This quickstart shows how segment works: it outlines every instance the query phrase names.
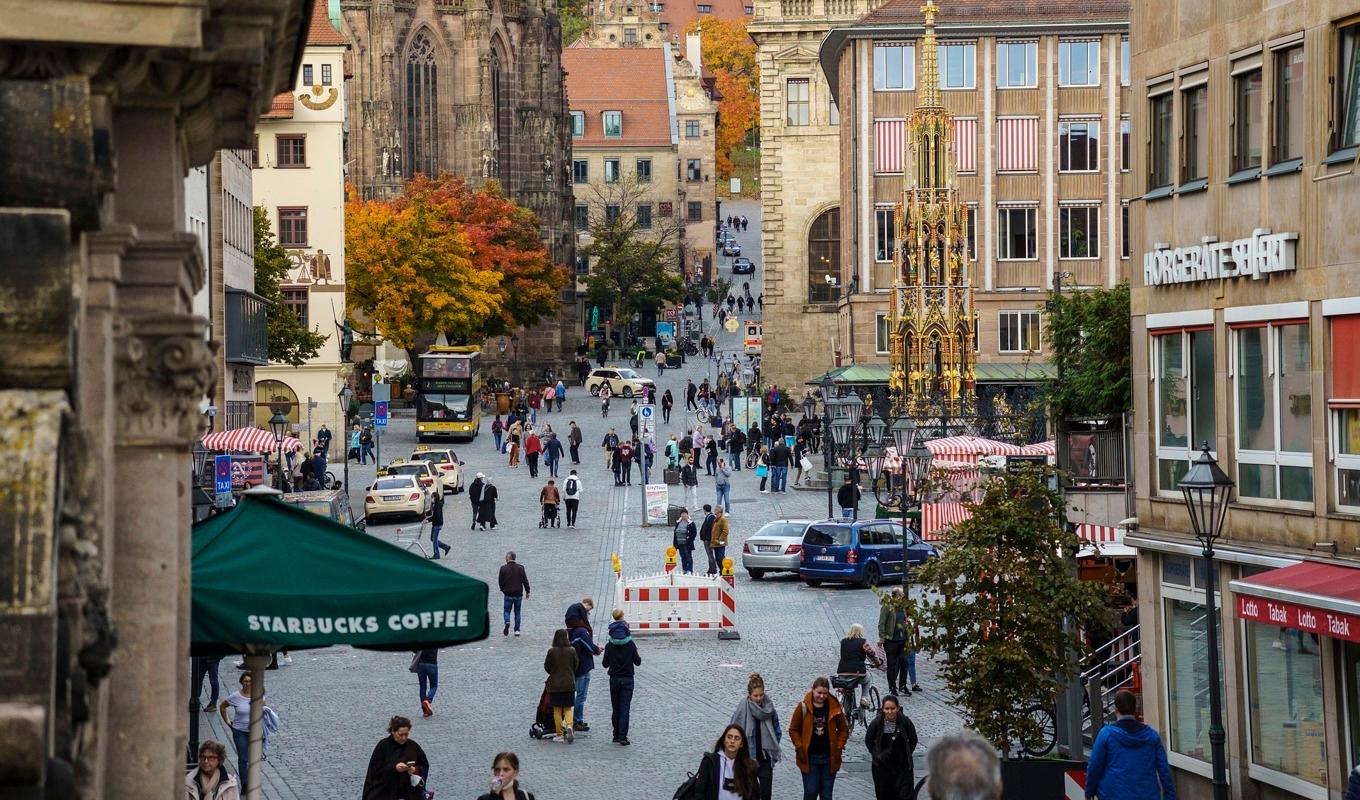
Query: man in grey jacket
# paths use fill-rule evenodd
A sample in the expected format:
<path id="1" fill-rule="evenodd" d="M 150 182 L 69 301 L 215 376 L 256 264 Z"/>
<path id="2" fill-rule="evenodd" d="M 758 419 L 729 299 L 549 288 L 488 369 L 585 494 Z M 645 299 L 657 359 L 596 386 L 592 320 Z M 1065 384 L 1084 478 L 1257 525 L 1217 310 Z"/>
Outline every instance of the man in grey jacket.
<path id="1" fill-rule="evenodd" d="M 723 458 L 718 458 L 715 481 L 716 487 L 716 497 L 714 505 L 722 507 L 729 517 L 731 513 L 730 500 L 731 478 L 731 471 Z"/>

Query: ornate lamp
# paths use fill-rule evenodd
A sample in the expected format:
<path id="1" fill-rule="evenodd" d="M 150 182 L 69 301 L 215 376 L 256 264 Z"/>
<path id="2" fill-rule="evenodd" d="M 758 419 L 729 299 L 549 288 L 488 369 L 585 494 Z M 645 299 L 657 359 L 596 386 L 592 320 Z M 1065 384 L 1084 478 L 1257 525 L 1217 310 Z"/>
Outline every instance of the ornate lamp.
<path id="1" fill-rule="evenodd" d="M 874 450 L 879 450 L 883 443 L 885 433 L 887 429 L 887 425 L 878 415 L 873 415 L 866 427 L 868 440 L 867 445 Z"/>
<path id="2" fill-rule="evenodd" d="M 913 421 L 907 417 L 899 417 L 894 420 L 889 429 L 898 455 L 904 457 L 917 441 L 918 430 Z"/>
<path id="3" fill-rule="evenodd" d="M 859 426 L 864 408 L 864 401 L 857 393 L 853 393 L 843 399 L 843 414 L 852 426 Z"/>
<path id="4" fill-rule="evenodd" d="M 909 475 L 915 486 L 919 487 L 924 483 L 928 476 L 933 459 L 933 455 L 923 442 L 918 439 L 906 453 L 905 458 Z"/>
<path id="5" fill-rule="evenodd" d="M 278 459 L 278 470 L 276 474 L 276 488 L 283 492 L 284 488 L 283 476 L 284 470 L 284 462 L 282 445 L 290 422 L 281 409 L 276 408 L 273 415 L 268 423 L 276 443 Z"/>

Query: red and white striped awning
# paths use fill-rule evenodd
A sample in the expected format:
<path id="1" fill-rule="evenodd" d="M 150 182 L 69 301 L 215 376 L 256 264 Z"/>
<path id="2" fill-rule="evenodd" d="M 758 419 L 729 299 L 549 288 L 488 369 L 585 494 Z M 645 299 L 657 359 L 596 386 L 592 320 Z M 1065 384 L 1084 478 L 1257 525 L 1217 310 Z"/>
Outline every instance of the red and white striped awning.
<path id="1" fill-rule="evenodd" d="M 1056 444 L 1055 440 L 1049 440 L 1047 441 L 1023 446 L 1021 449 L 1022 454 L 1027 455 L 1033 455 L 1056 456 Z"/>
<path id="2" fill-rule="evenodd" d="M 271 432 L 257 428 L 243 428 L 217 432 L 205 435 L 202 439 L 203 445 L 209 450 L 220 451 L 267 453 L 276 452 L 278 445 Z M 293 453 L 302 449 L 302 443 L 296 437 L 286 436 L 283 441 L 282 448 L 285 453 Z"/>
<path id="3" fill-rule="evenodd" d="M 922 505 L 922 538 L 929 541 L 937 541 L 945 538 L 943 534 L 947 529 L 960 522 L 971 517 L 971 513 L 960 502 L 950 503 L 927 503 Z"/>
<path id="4" fill-rule="evenodd" d="M 924 445 L 936 459 L 946 459 L 976 464 L 982 456 L 995 455 L 1022 455 L 1022 448 L 1002 442 L 975 436 L 955 436 L 936 439 L 925 442 Z"/>
<path id="5" fill-rule="evenodd" d="M 1038 134 L 1039 122 L 1038 117 L 1003 117 L 997 119 L 998 143 L 998 172 L 1030 172 L 1037 171 Z"/>
<path id="6" fill-rule="evenodd" d="M 1088 523 L 1079 523 L 1076 527 L 1076 531 L 1080 538 L 1086 541 L 1098 543 L 1114 543 L 1122 541 L 1122 537 L 1118 533 L 1118 529 L 1114 526 L 1107 526 Z"/>

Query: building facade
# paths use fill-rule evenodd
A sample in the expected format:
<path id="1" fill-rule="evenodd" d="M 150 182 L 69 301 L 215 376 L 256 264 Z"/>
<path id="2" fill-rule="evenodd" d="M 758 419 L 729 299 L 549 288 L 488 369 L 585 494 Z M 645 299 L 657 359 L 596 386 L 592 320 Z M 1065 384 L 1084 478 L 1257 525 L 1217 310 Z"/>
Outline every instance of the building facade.
<path id="1" fill-rule="evenodd" d="M 266 427 L 274 411 L 281 410 L 288 416 L 295 435 L 309 444 L 323 422 L 332 432 L 345 430 L 345 414 L 339 396 L 352 368 L 341 352 L 342 326 L 345 317 L 344 150 L 346 105 L 341 94 L 347 45 L 331 23 L 322 3 L 315 4 L 306 49 L 293 91 L 278 94 L 257 129 L 253 160 L 253 205 L 265 208 L 278 244 L 288 252 L 295 265 L 281 287 L 289 312 L 296 314 L 304 327 L 328 336 L 317 355 L 302 365 L 272 364 L 255 369 L 255 424 Z"/>
<path id="2" fill-rule="evenodd" d="M 830 29 L 851 24 L 874 8 L 867 0 L 754 0 L 754 18 L 747 29 L 758 47 L 761 153 L 759 186 L 761 206 L 762 249 L 759 260 L 764 291 L 762 377 L 781 386 L 798 385 L 817 372 L 834 365 L 845 347 L 836 339 L 836 302 L 840 295 L 839 270 L 841 241 L 839 180 L 840 116 L 818 61 L 818 48 Z M 792 107 L 787 103 L 790 86 L 794 94 Z M 836 284 L 826 282 L 827 275 L 838 278 Z"/>
<path id="3" fill-rule="evenodd" d="M 1047 377 L 1041 319 L 1046 294 L 1059 280 L 1065 288 L 1111 286 L 1122 280 L 1129 262 L 1122 189 L 1128 168 L 1128 3 L 1067 0 L 1047 4 L 1041 14 L 1017 27 L 1011 4 L 980 0 L 941 3 L 938 28 L 942 104 L 953 116 L 953 156 L 961 199 L 967 204 L 968 269 L 976 292 L 978 382 L 985 382 L 989 364 L 1021 388 L 1026 368 L 1034 368 L 1033 379 Z M 890 350 L 887 303 L 894 257 L 893 208 L 902 192 L 906 120 L 918 94 L 917 43 L 922 31 L 920 3 L 890 0 L 853 24 L 831 30 L 820 48 L 820 62 L 839 113 L 839 261 L 809 259 L 796 280 L 836 301 L 834 337 L 841 359 L 858 364 L 884 362 Z M 800 108 L 803 88 L 794 78 L 775 88 L 789 117 Z"/>
<path id="4" fill-rule="evenodd" d="M 220 343 L 221 374 L 212 405 L 217 409 L 215 430 L 231 430 L 255 425 L 256 368 L 268 364 L 268 349 L 265 302 L 254 291 L 254 258 L 252 164 L 253 151 L 249 149 L 221 150 L 209 166 L 209 192 L 212 221 L 210 236 L 211 265 L 208 284 L 215 298 L 211 316 L 212 338 Z"/>
<path id="5" fill-rule="evenodd" d="M 362 198 L 384 198 L 399 194 L 403 180 L 416 173 L 434 175 L 444 171 L 466 178 L 475 187 L 485 180 L 498 180 L 507 196 L 538 215 L 543 243 L 554 263 L 573 264 L 575 244 L 569 163 L 571 146 L 561 62 L 561 29 L 554 3 L 529 0 L 507 4 L 473 0 L 467 3 L 436 0 L 394 3 L 390 0 L 341 0 L 342 30 L 351 47 L 352 78 L 346 83 L 348 177 Z M 564 287 L 557 316 L 513 334 L 513 347 L 484 346 L 485 369 L 520 379 L 541 376 L 545 369 L 562 370 L 578 342 L 575 293 Z"/>
<path id="6" fill-rule="evenodd" d="M 1125 540 L 1138 547 L 1145 717 L 1165 738 L 1181 796 L 1210 797 L 1211 770 L 1205 613 L 1206 589 L 1217 596 L 1228 781 L 1233 797 L 1340 799 L 1350 770 L 1360 757 L 1360 525 L 1360 305 L 1360 235 L 1346 214 L 1360 189 L 1354 166 L 1360 135 L 1360 3 L 1157 1 L 1136 4 L 1132 22 L 1134 115 L 1133 138 L 1133 322 L 1137 531 Z M 1218 574 L 1207 574 L 1177 485 L 1205 442 L 1236 487 L 1216 553 Z"/>
<path id="7" fill-rule="evenodd" d="M 209 321 L 194 312 L 193 299 L 206 281 L 200 239 L 187 223 L 185 177 L 224 148 L 248 148 L 256 119 L 290 82 L 300 60 L 309 5 L 299 1 L 257 5 L 171 1 L 137 6 L 101 2 L 66 5 L 55 15 L 24 1 L 0 3 L 0 261 L 0 402 L 7 424 L 0 464 L 9 501 L 0 512 L 0 638 L 0 749 L 6 792 L 15 796 L 89 798 L 173 797 L 183 794 L 188 723 L 191 445 L 202 432 L 202 409 L 219 377 L 204 331 Z"/>

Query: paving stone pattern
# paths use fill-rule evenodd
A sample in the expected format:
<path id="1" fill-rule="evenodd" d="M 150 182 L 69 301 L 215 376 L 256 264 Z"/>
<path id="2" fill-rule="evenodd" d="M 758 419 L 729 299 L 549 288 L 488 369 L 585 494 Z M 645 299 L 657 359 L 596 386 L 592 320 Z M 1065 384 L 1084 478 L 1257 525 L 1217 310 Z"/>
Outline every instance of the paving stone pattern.
<path id="1" fill-rule="evenodd" d="M 384 735 L 388 717 L 398 713 L 414 719 L 413 735 L 432 761 L 431 787 L 439 798 L 473 798 L 486 791 L 493 754 L 510 749 L 521 756 L 523 783 L 542 800 L 589 796 L 665 800 L 698 764 L 702 750 L 711 748 L 742 696 L 749 672 L 761 672 L 785 726 L 814 677 L 834 671 L 839 640 L 852 622 L 875 628 L 878 606 L 871 591 L 848 587 L 808 588 L 794 576 L 770 576 L 755 582 L 739 569 L 742 541 L 773 517 L 825 517 L 825 492 L 792 489 L 781 495 L 759 493 L 753 470 L 734 474 L 730 556 L 737 562 L 736 597 L 740 641 L 719 641 L 714 633 L 636 635 L 643 662 L 637 673 L 629 748 L 611 744 L 607 674 L 596 663 L 585 716 L 593 728 L 570 745 L 530 739 L 528 732 L 544 682 L 543 657 L 568 605 L 586 595 L 597 599 L 593 625 L 602 646 L 615 591 L 610 556 L 619 552 L 626 576 L 659 572 L 670 537 L 669 526 L 640 527 L 640 488 L 615 488 L 598 446 L 609 425 L 628 431 L 628 402 L 615 398 L 608 419 L 582 387 L 570 386 L 563 413 L 540 413 L 539 421 L 565 436 L 568 420 L 576 420 L 585 433 L 580 470 L 585 493 L 577 529 L 539 529 L 537 495 L 548 474 L 531 479 L 526 465 L 512 470 L 494 449 L 487 419 L 480 438 L 456 448 L 470 480 L 480 470 L 500 489 L 498 530 L 471 531 L 466 494 L 448 496 L 443 539 L 453 546 L 452 558 L 439 562 L 491 584 L 492 633 L 488 640 L 442 651 L 434 717 L 420 718 L 416 676 L 407 671 L 410 655 L 337 648 L 294 653 L 292 665 L 266 673 L 268 701 L 280 714 L 283 729 L 271 739 L 265 771 L 265 796 L 283 800 L 358 796 L 372 746 Z M 533 591 L 524 604 L 524 636 L 502 637 L 496 574 L 506 551 L 514 549 L 527 570 Z M 924 742 L 960 726 L 959 718 L 941 694 L 929 659 L 917 661 L 925 692 L 904 700 Z M 846 764 L 837 782 L 838 798 L 873 797 L 862 731 L 857 729 L 846 750 Z M 679 401 L 671 425 L 660 425 L 659 441 L 694 421 L 683 412 L 685 378 L 703 379 L 707 364 L 697 356 L 659 380 Z M 413 420 L 396 418 L 381 442 L 384 459 L 407 455 L 414 442 Z M 775 772 L 775 797 L 797 797 L 802 788 L 788 741 Z M 759 253 L 757 204 L 729 202 L 723 209 L 750 217 L 750 231 L 737 234 L 746 254 Z M 351 465 L 352 498 L 358 510 L 374 468 Z M 718 331 L 723 353 L 739 352 L 742 334 L 719 331 L 706 308 L 704 325 Z M 369 532 L 392 541 L 413 521 L 373 524 Z M 700 501 L 713 501 L 713 479 L 701 477 Z M 208 731 L 232 747 L 219 721 L 211 717 Z M 225 659 L 223 681 L 235 683 L 230 659 Z M 924 746 L 917 751 L 918 775 L 922 774 Z M 758 293 L 760 271 L 752 280 L 752 294 Z M 874 683 L 887 691 L 881 671 Z"/>

